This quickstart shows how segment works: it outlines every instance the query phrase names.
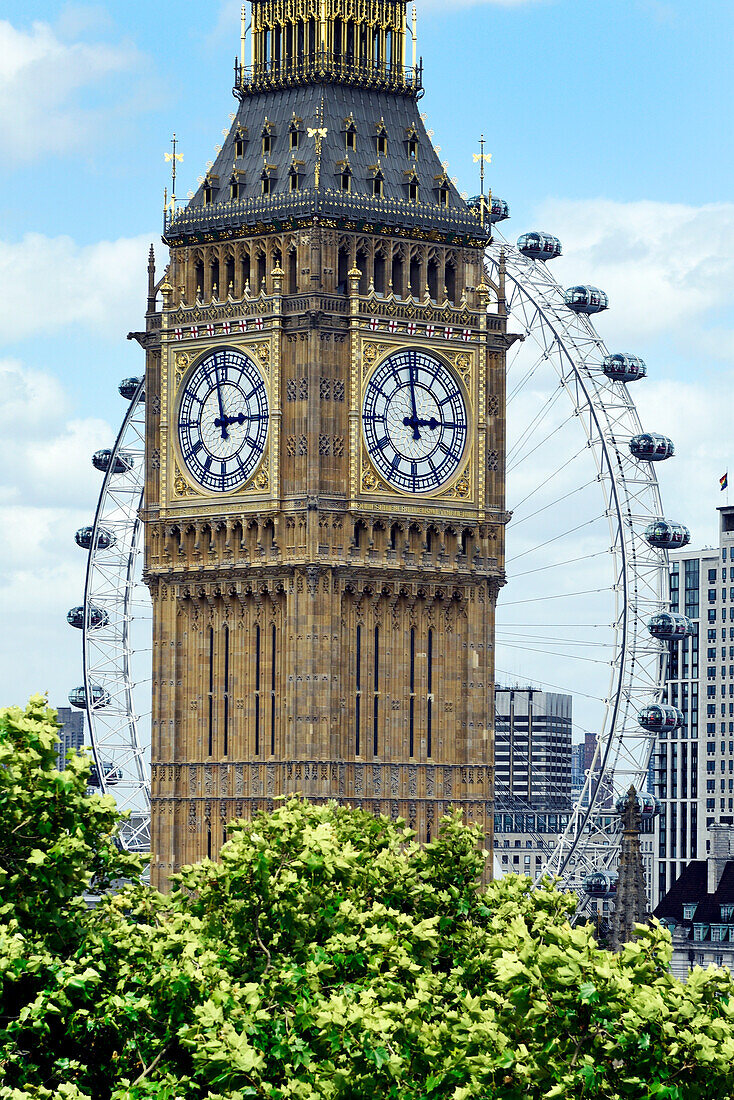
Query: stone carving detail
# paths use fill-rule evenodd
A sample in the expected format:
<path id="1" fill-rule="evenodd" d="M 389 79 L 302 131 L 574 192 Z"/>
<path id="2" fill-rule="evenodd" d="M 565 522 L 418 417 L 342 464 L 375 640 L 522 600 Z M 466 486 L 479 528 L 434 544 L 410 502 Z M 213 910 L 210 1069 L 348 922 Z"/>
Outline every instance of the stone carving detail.
<path id="1" fill-rule="evenodd" d="M 356 796 L 362 796 L 364 789 L 364 765 L 355 765 L 354 786 Z"/>
<path id="2" fill-rule="evenodd" d="M 185 352 L 177 352 L 174 359 L 175 377 L 175 384 L 177 388 L 180 384 L 183 376 L 190 364 L 191 360 L 191 356 Z"/>
<path id="3" fill-rule="evenodd" d="M 345 440 L 341 437 L 335 437 L 333 443 L 333 451 L 334 457 L 340 458 L 344 456 L 345 450 Z"/>
<path id="4" fill-rule="evenodd" d="M 343 402 L 345 398 L 345 385 L 343 380 L 336 380 L 333 384 L 333 400 L 336 402 Z"/>
<path id="5" fill-rule="evenodd" d="M 188 832 L 193 833 L 199 832 L 198 831 L 196 808 L 196 804 L 190 801 L 188 812 Z"/>
<path id="6" fill-rule="evenodd" d="M 374 794 L 378 796 L 382 794 L 382 768 L 378 765 L 373 765 L 372 770 L 372 781 Z"/>
<path id="7" fill-rule="evenodd" d="M 390 772 L 391 790 L 391 796 L 399 796 L 399 783 L 400 771 L 398 766 L 391 766 Z"/>
<path id="8" fill-rule="evenodd" d="M 388 349 L 384 346 L 369 342 L 364 342 L 362 349 L 363 377 L 367 377 L 375 363 L 383 351 Z"/>
<path id="9" fill-rule="evenodd" d="M 258 471 L 250 482 L 245 486 L 245 490 L 265 491 L 269 489 L 270 484 L 269 473 L 269 463 L 267 459 L 262 462 Z"/>
<path id="10" fill-rule="evenodd" d="M 495 450 L 490 450 L 487 455 L 487 466 L 490 471 L 497 471 L 499 468 L 499 453 Z"/>
<path id="11" fill-rule="evenodd" d="M 487 410 L 489 416 L 494 417 L 498 415 L 499 411 L 499 397 L 493 394 L 489 396 Z"/>
<path id="12" fill-rule="evenodd" d="M 298 455 L 303 457 L 308 455 L 308 440 L 306 435 L 300 435 L 298 442 Z"/>
<path id="13" fill-rule="evenodd" d="M 433 768 L 428 768 L 426 775 L 426 793 L 427 797 L 433 797 L 435 792 L 435 772 Z"/>
<path id="14" fill-rule="evenodd" d="M 453 794 L 453 779 L 451 767 L 445 766 L 443 770 L 443 798 L 451 798 Z"/>
<path id="15" fill-rule="evenodd" d="M 303 401 L 308 400 L 309 392 L 309 387 L 308 378 L 304 377 L 299 380 L 299 399 Z"/>
<path id="16" fill-rule="evenodd" d="M 332 389 L 331 379 L 323 377 L 320 380 L 320 399 L 323 401 L 331 401 Z"/>
<path id="17" fill-rule="evenodd" d="M 177 497 L 184 498 L 190 495 L 195 495 L 195 492 L 189 485 L 182 475 L 177 464 L 174 464 L 175 473 L 174 482 L 174 491 Z"/>
<path id="18" fill-rule="evenodd" d="M 286 384 L 286 397 L 288 402 L 295 402 L 297 399 L 297 388 L 296 381 L 292 379 L 289 379 Z"/>
<path id="19" fill-rule="evenodd" d="M 295 457 L 297 448 L 296 442 L 296 438 L 293 436 L 288 436 L 286 439 L 286 450 L 287 454 L 291 457 Z"/>
<path id="20" fill-rule="evenodd" d="M 243 766 L 239 766 L 236 768 L 235 789 L 236 796 L 240 797 L 244 797 L 244 770 Z"/>
<path id="21" fill-rule="evenodd" d="M 319 455 L 325 457 L 330 456 L 331 452 L 331 437 L 323 434 L 319 436 Z"/>
<path id="22" fill-rule="evenodd" d="M 409 793 L 410 797 L 416 797 L 417 793 L 418 775 L 418 767 L 412 764 L 409 768 Z"/>
<path id="23" fill-rule="evenodd" d="M 204 772 L 204 792 L 206 797 L 211 797 L 213 794 L 213 769 L 210 767 L 205 767 Z"/>
<path id="24" fill-rule="evenodd" d="M 197 792 L 197 780 L 196 769 L 194 765 L 189 768 L 189 791 L 191 796 L 195 796 Z"/>
<path id="25" fill-rule="evenodd" d="M 269 797 L 273 797 L 275 793 L 275 765 L 267 765 L 267 794 Z"/>

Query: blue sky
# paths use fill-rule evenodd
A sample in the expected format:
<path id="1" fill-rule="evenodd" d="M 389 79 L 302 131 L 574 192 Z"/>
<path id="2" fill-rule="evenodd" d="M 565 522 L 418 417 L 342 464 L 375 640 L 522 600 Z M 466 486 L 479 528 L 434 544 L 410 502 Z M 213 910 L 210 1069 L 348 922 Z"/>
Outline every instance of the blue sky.
<path id="1" fill-rule="evenodd" d="M 141 371 L 141 352 L 124 337 L 143 320 L 147 247 L 155 239 L 159 259 L 162 194 L 169 174 L 162 158 L 175 129 L 184 154 L 179 193 L 194 187 L 230 119 L 233 58 L 239 46 L 239 4 L 128 0 L 124 5 L 5 0 L 0 15 L 0 375 L 4 395 L 0 411 L 0 514 L 7 537 L 0 552 L 0 613 L 6 625 L 0 644 L 0 700 L 20 699 L 34 688 L 48 689 L 57 703 L 78 680 L 76 642 L 62 616 L 81 596 L 83 562 L 72 532 L 92 514 L 99 481 L 88 461 L 92 451 L 110 441 L 124 408 L 115 388 L 121 377 Z M 613 307 L 597 326 L 614 350 L 636 351 L 651 365 L 651 379 L 637 394 L 645 424 L 673 435 L 680 455 L 662 473 L 663 489 L 700 544 L 714 540 L 718 477 L 734 459 L 731 424 L 734 389 L 734 153 L 730 136 L 734 99 L 730 46 L 734 36 L 734 7 L 725 0 L 702 0 L 696 6 L 676 0 L 517 0 L 464 3 L 419 3 L 419 36 L 428 90 L 421 108 L 462 191 L 477 191 L 472 155 L 483 130 L 493 156 L 490 183 L 511 204 L 510 238 L 530 228 L 544 228 L 562 237 L 566 253 L 555 270 L 563 282 L 594 282 L 609 290 Z"/>

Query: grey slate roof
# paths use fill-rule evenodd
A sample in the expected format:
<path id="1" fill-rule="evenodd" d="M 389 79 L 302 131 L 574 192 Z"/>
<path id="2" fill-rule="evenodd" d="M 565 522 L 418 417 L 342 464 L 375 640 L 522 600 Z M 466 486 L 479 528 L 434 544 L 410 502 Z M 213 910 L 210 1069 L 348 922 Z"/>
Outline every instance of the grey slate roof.
<path id="1" fill-rule="evenodd" d="M 257 94 L 243 99 L 226 140 L 206 180 L 167 232 L 167 239 L 193 235 L 210 228 L 235 227 L 261 223 L 275 217 L 328 213 L 387 224 L 445 230 L 458 235 L 482 236 L 478 216 L 468 207 L 454 186 L 450 185 L 448 210 L 439 206 L 438 179 L 446 174 L 425 128 L 414 96 L 333 84 L 303 86 Z M 326 127 L 321 153 L 320 187 L 315 190 L 316 142 L 307 129 Z M 372 197 L 373 169 L 378 163 L 384 179 L 384 199 Z M 408 203 L 408 184 L 413 167 L 420 184 L 420 202 Z M 290 148 L 290 125 L 293 118 L 302 119 L 299 149 Z M 347 156 L 352 175 L 350 195 L 341 191 L 341 171 Z M 353 151 L 346 148 L 346 120 L 353 117 L 356 128 L 356 146 Z M 291 192 L 289 174 L 294 157 L 301 175 L 301 191 Z M 381 119 L 387 134 L 387 154 L 378 157 L 376 140 Z M 262 156 L 262 135 L 266 122 L 272 127 L 272 153 Z M 271 167 L 271 197 L 262 195 L 262 175 L 265 164 Z M 419 135 L 417 158 L 409 157 L 407 139 L 412 128 Z M 239 202 L 230 202 L 230 182 L 236 171 L 240 185 Z M 236 140 L 243 133 L 246 140 L 243 157 L 236 157 Z M 204 189 L 208 181 L 213 187 L 213 203 L 206 205 Z"/>

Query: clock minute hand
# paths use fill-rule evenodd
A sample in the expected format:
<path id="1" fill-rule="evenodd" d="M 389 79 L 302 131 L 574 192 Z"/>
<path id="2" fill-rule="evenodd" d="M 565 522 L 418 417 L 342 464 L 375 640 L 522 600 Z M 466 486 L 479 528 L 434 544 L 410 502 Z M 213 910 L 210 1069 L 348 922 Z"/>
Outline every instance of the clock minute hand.
<path id="1" fill-rule="evenodd" d="M 405 420 L 405 426 L 413 426 L 413 436 L 414 440 L 420 440 L 420 433 L 418 429 L 419 423 L 416 400 L 414 374 L 414 368 L 411 363 L 409 370 L 410 391 L 411 395 L 412 414 L 412 418 Z"/>
<path id="2" fill-rule="evenodd" d="M 215 427 L 221 428 L 222 438 L 224 440 L 228 439 L 228 434 L 227 429 L 228 423 L 228 419 L 225 414 L 223 402 L 221 383 L 217 372 L 217 392 L 220 415 L 220 419 L 215 420 Z"/>

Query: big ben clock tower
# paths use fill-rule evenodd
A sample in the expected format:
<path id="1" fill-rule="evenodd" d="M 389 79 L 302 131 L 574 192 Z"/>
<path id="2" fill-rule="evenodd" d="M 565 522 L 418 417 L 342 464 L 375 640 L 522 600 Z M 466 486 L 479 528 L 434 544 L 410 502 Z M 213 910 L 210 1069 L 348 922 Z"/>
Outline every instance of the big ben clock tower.
<path id="1" fill-rule="evenodd" d="M 240 105 L 225 143 L 188 207 L 168 213 L 165 234 L 171 260 L 158 299 L 152 286 L 147 319 L 146 574 L 154 606 L 152 788 L 153 878 L 162 889 L 179 866 L 219 852 L 229 821 L 272 807 L 277 796 L 298 792 L 315 801 L 335 799 L 408 821 L 422 839 L 430 838 L 450 805 L 481 825 L 491 846 L 495 601 L 504 577 L 505 320 L 502 288 L 489 286 L 482 263 L 488 236 L 482 215 L 465 204 L 441 165 L 418 112 L 423 71 L 406 65 L 406 0 L 252 0 L 250 58 L 237 62 L 234 92 Z"/>

